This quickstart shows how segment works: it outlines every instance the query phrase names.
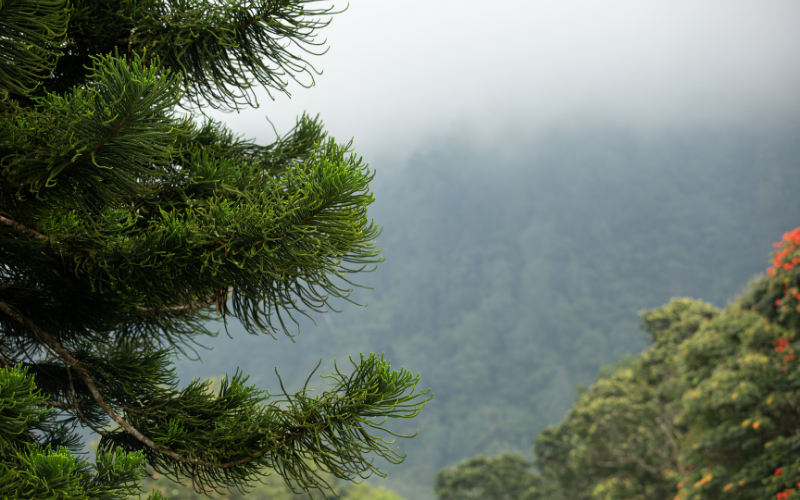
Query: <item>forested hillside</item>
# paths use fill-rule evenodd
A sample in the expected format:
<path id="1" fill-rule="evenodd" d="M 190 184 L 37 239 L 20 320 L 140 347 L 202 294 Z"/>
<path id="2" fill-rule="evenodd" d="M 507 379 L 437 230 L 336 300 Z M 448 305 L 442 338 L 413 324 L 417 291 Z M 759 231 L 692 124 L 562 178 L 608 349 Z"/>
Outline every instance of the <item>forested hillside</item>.
<path id="1" fill-rule="evenodd" d="M 535 462 L 507 453 L 489 458 L 480 455 L 438 472 L 435 489 L 439 500 L 707 500 L 791 499 L 800 491 L 800 441 L 798 434 L 800 399 L 797 328 L 800 323 L 800 227 L 783 234 L 766 275 L 753 280 L 741 296 L 721 310 L 699 300 L 679 298 L 642 314 L 642 328 L 650 337 L 651 345 L 641 354 L 603 368 L 597 381 L 580 393 L 578 400 L 559 424 L 545 429 L 535 440 Z"/>
<path id="2" fill-rule="evenodd" d="M 354 292 L 353 299 L 370 305 L 365 309 L 342 303 L 348 314 L 313 315 L 319 326 L 300 320 L 301 334 L 294 339 L 250 337 L 236 324 L 228 324 L 218 337 L 207 342 L 215 351 L 199 351 L 204 363 L 180 361 L 180 376 L 217 376 L 240 367 L 256 383 L 280 392 L 273 368 L 277 367 L 289 392 L 298 390 L 320 358 L 344 360 L 361 352 L 384 352 L 395 363 L 413 367 L 436 395 L 420 417 L 408 422 L 408 431 L 421 430 L 418 438 L 398 443 L 410 456 L 403 465 L 388 467 L 389 479 L 383 483 L 407 498 L 431 498 L 435 471 L 479 453 L 494 455 L 507 450 L 529 451 L 533 439 L 545 426 L 559 422 L 575 400 L 575 385 L 593 383 L 599 367 L 627 353 L 638 353 L 648 344 L 636 312 L 662 304 L 677 296 L 693 296 L 722 307 L 742 290 L 746 282 L 764 271 L 771 245 L 786 229 L 800 225 L 800 142 L 796 141 L 800 127 L 796 124 L 773 130 L 710 127 L 658 133 L 603 126 L 557 128 L 525 140 L 510 140 L 502 150 L 483 151 L 473 148 L 468 140 L 445 140 L 412 156 L 404 167 L 389 172 L 373 161 L 375 202 L 370 214 L 385 230 L 380 238 L 386 259 L 364 282 L 376 289 Z"/>

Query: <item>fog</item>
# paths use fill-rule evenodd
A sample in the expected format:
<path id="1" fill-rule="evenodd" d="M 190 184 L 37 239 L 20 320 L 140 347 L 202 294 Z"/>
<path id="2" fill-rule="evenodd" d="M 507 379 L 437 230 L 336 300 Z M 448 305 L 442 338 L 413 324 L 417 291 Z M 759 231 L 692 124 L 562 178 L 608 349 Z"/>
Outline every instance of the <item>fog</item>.
<path id="1" fill-rule="evenodd" d="M 327 38 L 328 54 L 309 58 L 322 73 L 310 89 L 290 84 L 291 98 L 277 94 L 274 102 L 262 91 L 259 108 L 221 117 L 237 131 L 269 143 L 275 135 L 265 115 L 284 133 L 302 111 L 321 115 L 331 133 L 340 140 L 355 138 L 357 151 L 369 161 L 384 159 L 383 166 L 402 163 L 414 151 L 444 136 L 469 137 L 473 143 L 489 147 L 515 136 L 527 137 L 555 124 L 595 122 L 649 128 L 722 123 L 765 125 L 800 115 L 800 58 L 796 57 L 800 41 L 800 4 L 792 1 L 659 1 L 655 2 L 574 0 L 554 2 L 511 0 L 492 2 L 440 0 L 411 0 L 401 3 L 354 0 L 319 36 Z"/>

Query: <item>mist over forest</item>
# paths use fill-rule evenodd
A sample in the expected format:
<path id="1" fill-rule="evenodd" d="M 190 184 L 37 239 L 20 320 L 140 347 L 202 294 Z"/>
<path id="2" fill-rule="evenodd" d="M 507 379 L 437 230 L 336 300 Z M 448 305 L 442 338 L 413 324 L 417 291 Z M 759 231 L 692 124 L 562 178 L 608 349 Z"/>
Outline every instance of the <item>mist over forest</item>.
<path id="1" fill-rule="evenodd" d="M 215 338 L 205 342 L 213 351 L 200 351 L 203 362 L 178 362 L 180 378 L 219 376 L 240 369 L 257 385 L 279 393 L 276 366 L 289 392 L 298 390 L 319 360 L 324 360 L 318 374 L 330 373 L 334 359 L 346 367 L 348 356 L 381 351 L 394 363 L 420 373 L 423 389 L 431 388 L 435 396 L 418 418 L 395 425 L 402 432 L 420 431 L 415 439 L 397 441 L 408 457 L 403 465 L 383 467 L 390 477 L 378 481 L 408 498 L 431 498 L 435 471 L 475 455 L 520 450 L 529 455 L 532 440 L 545 426 L 559 422 L 574 401 L 576 385 L 593 383 L 599 367 L 646 347 L 637 312 L 661 305 L 673 297 L 697 297 L 722 307 L 767 267 L 772 242 L 800 223 L 799 122 L 768 130 L 730 126 L 700 126 L 654 132 L 604 125 L 554 127 L 532 138 L 476 150 L 466 138 L 447 137 L 412 155 L 403 168 L 386 172 L 375 162 L 373 218 L 384 229 L 380 238 L 386 259 L 374 273 L 357 275 L 355 281 L 375 290 L 356 290 L 351 298 L 367 308 L 339 302 L 345 314 L 331 313 L 299 321 L 300 334 L 294 338 L 251 337 L 233 322 Z M 323 389 L 325 380 L 314 378 L 311 387 Z"/>

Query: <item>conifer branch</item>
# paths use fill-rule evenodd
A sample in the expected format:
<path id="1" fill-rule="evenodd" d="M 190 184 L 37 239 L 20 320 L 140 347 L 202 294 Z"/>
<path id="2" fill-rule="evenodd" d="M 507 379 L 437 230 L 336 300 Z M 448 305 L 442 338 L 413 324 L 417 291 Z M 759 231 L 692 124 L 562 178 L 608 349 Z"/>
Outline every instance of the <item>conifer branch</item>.
<path id="1" fill-rule="evenodd" d="M 41 234 L 36 231 L 26 227 L 22 224 L 2 216 L 0 216 L 0 224 L 2 224 L 15 229 L 21 232 L 38 240 L 48 240 L 47 236 Z"/>
<path id="2" fill-rule="evenodd" d="M 73 401 L 73 405 L 72 406 L 76 412 L 77 416 L 89 427 L 95 432 L 101 436 L 107 437 L 107 433 L 99 429 L 92 424 L 83 414 L 79 407 L 78 402 L 77 396 L 75 391 L 74 386 L 69 367 L 67 367 L 67 372 L 68 380 Z"/>
<path id="3" fill-rule="evenodd" d="M 298 224 L 295 226 L 303 226 L 322 211 L 322 208 L 316 210 L 310 215 Z M 255 242 L 244 247 L 239 251 L 243 251 L 253 247 L 261 244 L 265 242 L 265 239 L 262 239 Z M 290 231 L 287 229 L 270 238 L 271 239 L 276 239 L 285 235 Z"/>
<path id="4" fill-rule="evenodd" d="M 235 30 L 240 30 L 267 19 L 273 17 L 279 11 L 274 10 L 259 16 L 258 16 L 251 20 L 243 23 L 241 23 L 233 28 Z M 129 36 L 116 39 L 116 43 L 120 45 L 130 43 L 130 34 Z M 211 33 L 218 34 L 223 32 L 225 30 L 223 28 L 219 28 L 213 31 L 205 29 L 203 33 Z"/>
<path id="5" fill-rule="evenodd" d="M 107 403 L 100 393 L 93 378 L 89 374 L 87 370 L 81 366 L 79 361 L 72 356 L 60 343 L 30 320 L 5 303 L 0 301 L 0 311 L 24 326 L 43 344 L 55 352 L 64 363 L 76 370 L 88 388 L 93 398 L 108 416 L 124 429 L 144 444 L 158 452 L 163 453 L 177 460 L 183 461 L 192 460 L 159 446 L 119 416 Z"/>
<path id="6" fill-rule="evenodd" d="M 116 413 L 100 394 L 95 381 L 77 359 L 54 338 L 6 303 L 0 301 L 0 311 L 24 326 L 44 345 L 56 353 L 61 361 L 76 371 L 87 386 L 93 398 L 106 414 L 126 431 L 146 446 L 177 461 L 197 466 L 221 469 L 230 468 L 253 460 L 303 437 L 337 426 L 357 418 L 356 414 L 350 414 L 343 418 L 329 420 L 318 425 L 309 426 L 288 435 L 272 445 L 250 454 L 246 457 L 228 462 L 212 462 L 194 459 L 177 453 L 157 444 Z M 77 407 L 76 398 L 74 409 L 79 413 L 79 417 L 96 432 L 104 437 L 107 435 L 89 423 L 82 415 Z M 68 374 L 72 392 L 74 397 L 74 389 L 68 368 Z"/>
<path id="7" fill-rule="evenodd" d="M 201 301 L 190 301 L 186 304 L 178 306 L 156 307 L 152 307 L 136 306 L 136 312 L 147 314 L 180 314 L 193 312 L 213 304 L 217 301 L 213 298 Z"/>
<path id="8" fill-rule="evenodd" d="M 104 146 L 107 142 L 114 138 L 120 131 L 124 125 L 128 118 L 129 117 L 124 117 L 121 121 L 115 130 L 101 141 L 97 144 L 90 150 L 81 155 L 81 156 L 64 167 L 63 170 L 68 169 L 82 162 L 87 158 Z"/>
<path id="9" fill-rule="evenodd" d="M 215 296 L 210 297 L 204 300 L 190 301 L 183 305 L 176 306 L 154 307 L 136 306 L 135 310 L 140 313 L 147 314 L 176 314 L 191 313 L 204 308 L 213 304 L 217 304 L 218 313 L 220 309 L 220 296 L 229 293 L 233 291 L 233 287 L 229 287 L 225 291 L 221 291 Z"/>

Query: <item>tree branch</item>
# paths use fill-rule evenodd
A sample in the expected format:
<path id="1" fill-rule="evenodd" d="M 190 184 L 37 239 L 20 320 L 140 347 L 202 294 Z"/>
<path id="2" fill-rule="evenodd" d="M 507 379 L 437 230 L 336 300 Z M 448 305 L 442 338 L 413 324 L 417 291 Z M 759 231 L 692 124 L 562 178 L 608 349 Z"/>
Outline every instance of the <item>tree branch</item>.
<path id="1" fill-rule="evenodd" d="M 219 311 L 219 302 L 218 297 L 214 296 L 204 300 L 190 301 L 186 304 L 178 306 L 156 307 L 150 307 L 138 306 L 135 308 L 136 312 L 147 314 L 175 314 L 190 313 L 206 307 L 213 304 L 216 304 Z M 228 293 L 233 291 L 233 287 L 229 287 L 226 292 Z"/>
<path id="2" fill-rule="evenodd" d="M 314 217 L 320 213 L 324 209 L 321 207 L 303 220 L 296 226 L 303 226 Z M 240 249 L 236 253 L 246 250 L 254 246 L 264 243 L 265 239 L 261 239 Z M 270 237 L 271 240 L 279 238 L 287 234 L 289 231 L 288 229 L 281 232 L 274 236 Z"/>
<path id="3" fill-rule="evenodd" d="M 260 16 L 256 16 L 254 19 L 240 24 L 232 28 L 237 31 L 267 19 L 274 16 L 279 10 L 275 10 L 264 14 Z M 118 38 L 115 42 L 120 45 L 130 43 L 130 36 Z M 219 28 L 213 31 L 209 30 L 206 30 L 203 32 L 208 33 L 219 34 L 225 29 Z M 175 36 L 174 34 L 171 36 Z"/>
<path id="4" fill-rule="evenodd" d="M 78 404 L 78 400 L 75 391 L 69 367 L 67 367 L 67 373 L 73 402 L 72 406 L 81 420 L 94 431 L 98 434 L 104 437 L 107 437 L 107 434 L 103 431 L 98 429 L 92 424 L 88 420 L 83 414 L 79 408 Z"/>
<path id="5" fill-rule="evenodd" d="M 75 369 L 87 386 L 93 398 L 108 416 L 134 437 L 148 447 L 177 461 L 199 466 L 218 468 L 229 468 L 257 458 L 275 449 L 275 446 L 265 448 L 244 458 L 224 463 L 209 462 L 204 460 L 197 460 L 180 454 L 158 445 L 121 417 L 108 405 L 100 393 L 95 382 L 88 372 L 73 355 L 56 340 L 23 315 L 4 302 L 0 302 L 0 311 L 24 326 L 43 344 L 58 355 L 62 362 Z M 283 446 L 296 439 L 309 434 L 312 430 L 306 429 L 288 435 L 277 444 Z M 349 417 L 345 419 L 332 420 L 319 426 L 319 430 L 323 430 L 333 425 L 337 425 L 353 417 Z M 99 434 L 106 436 L 103 432 L 86 423 Z M 72 380 L 68 370 L 71 385 Z"/>
<path id="6" fill-rule="evenodd" d="M 41 234 L 34 230 L 30 229 L 23 225 L 17 222 L 2 216 L 0 216 L 0 224 L 7 225 L 5 226 L 11 227 L 35 239 L 40 240 L 48 240 L 47 236 Z"/>
<path id="7" fill-rule="evenodd" d="M 33 333 L 37 340 L 57 353 L 60 359 L 79 374 L 88 387 L 94 399 L 107 415 L 119 425 L 147 446 L 157 451 L 165 454 L 177 460 L 184 458 L 188 459 L 157 445 L 149 438 L 136 429 L 123 419 L 107 404 L 97 388 L 95 382 L 86 369 L 81 366 L 79 361 L 72 356 L 60 343 L 28 319 L 4 302 L 0 302 L 0 311 L 24 326 Z"/>
<path id="8" fill-rule="evenodd" d="M 147 314 L 178 314 L 196 311 L 215 303 L 217 301 L 213 298 L 201 301 L 189 301 L 187 304 L 178 306 L 156 307 L 150 307 L 136 306 L 136 312 Z"/>
<path id="9" fill-rule="evenodd" d="M 124 117 L 121 121 L 117 127 L 110 135 L 106 137 L 99 143 L 94 146 L 91 150 L 86 152 L 78 158 L 67 165 L 62 169 L 65 170 L 75 165 L 80 163 L 104 146 L 110 140 L 117 135 L 127 120 L 128 117 Z"/>

